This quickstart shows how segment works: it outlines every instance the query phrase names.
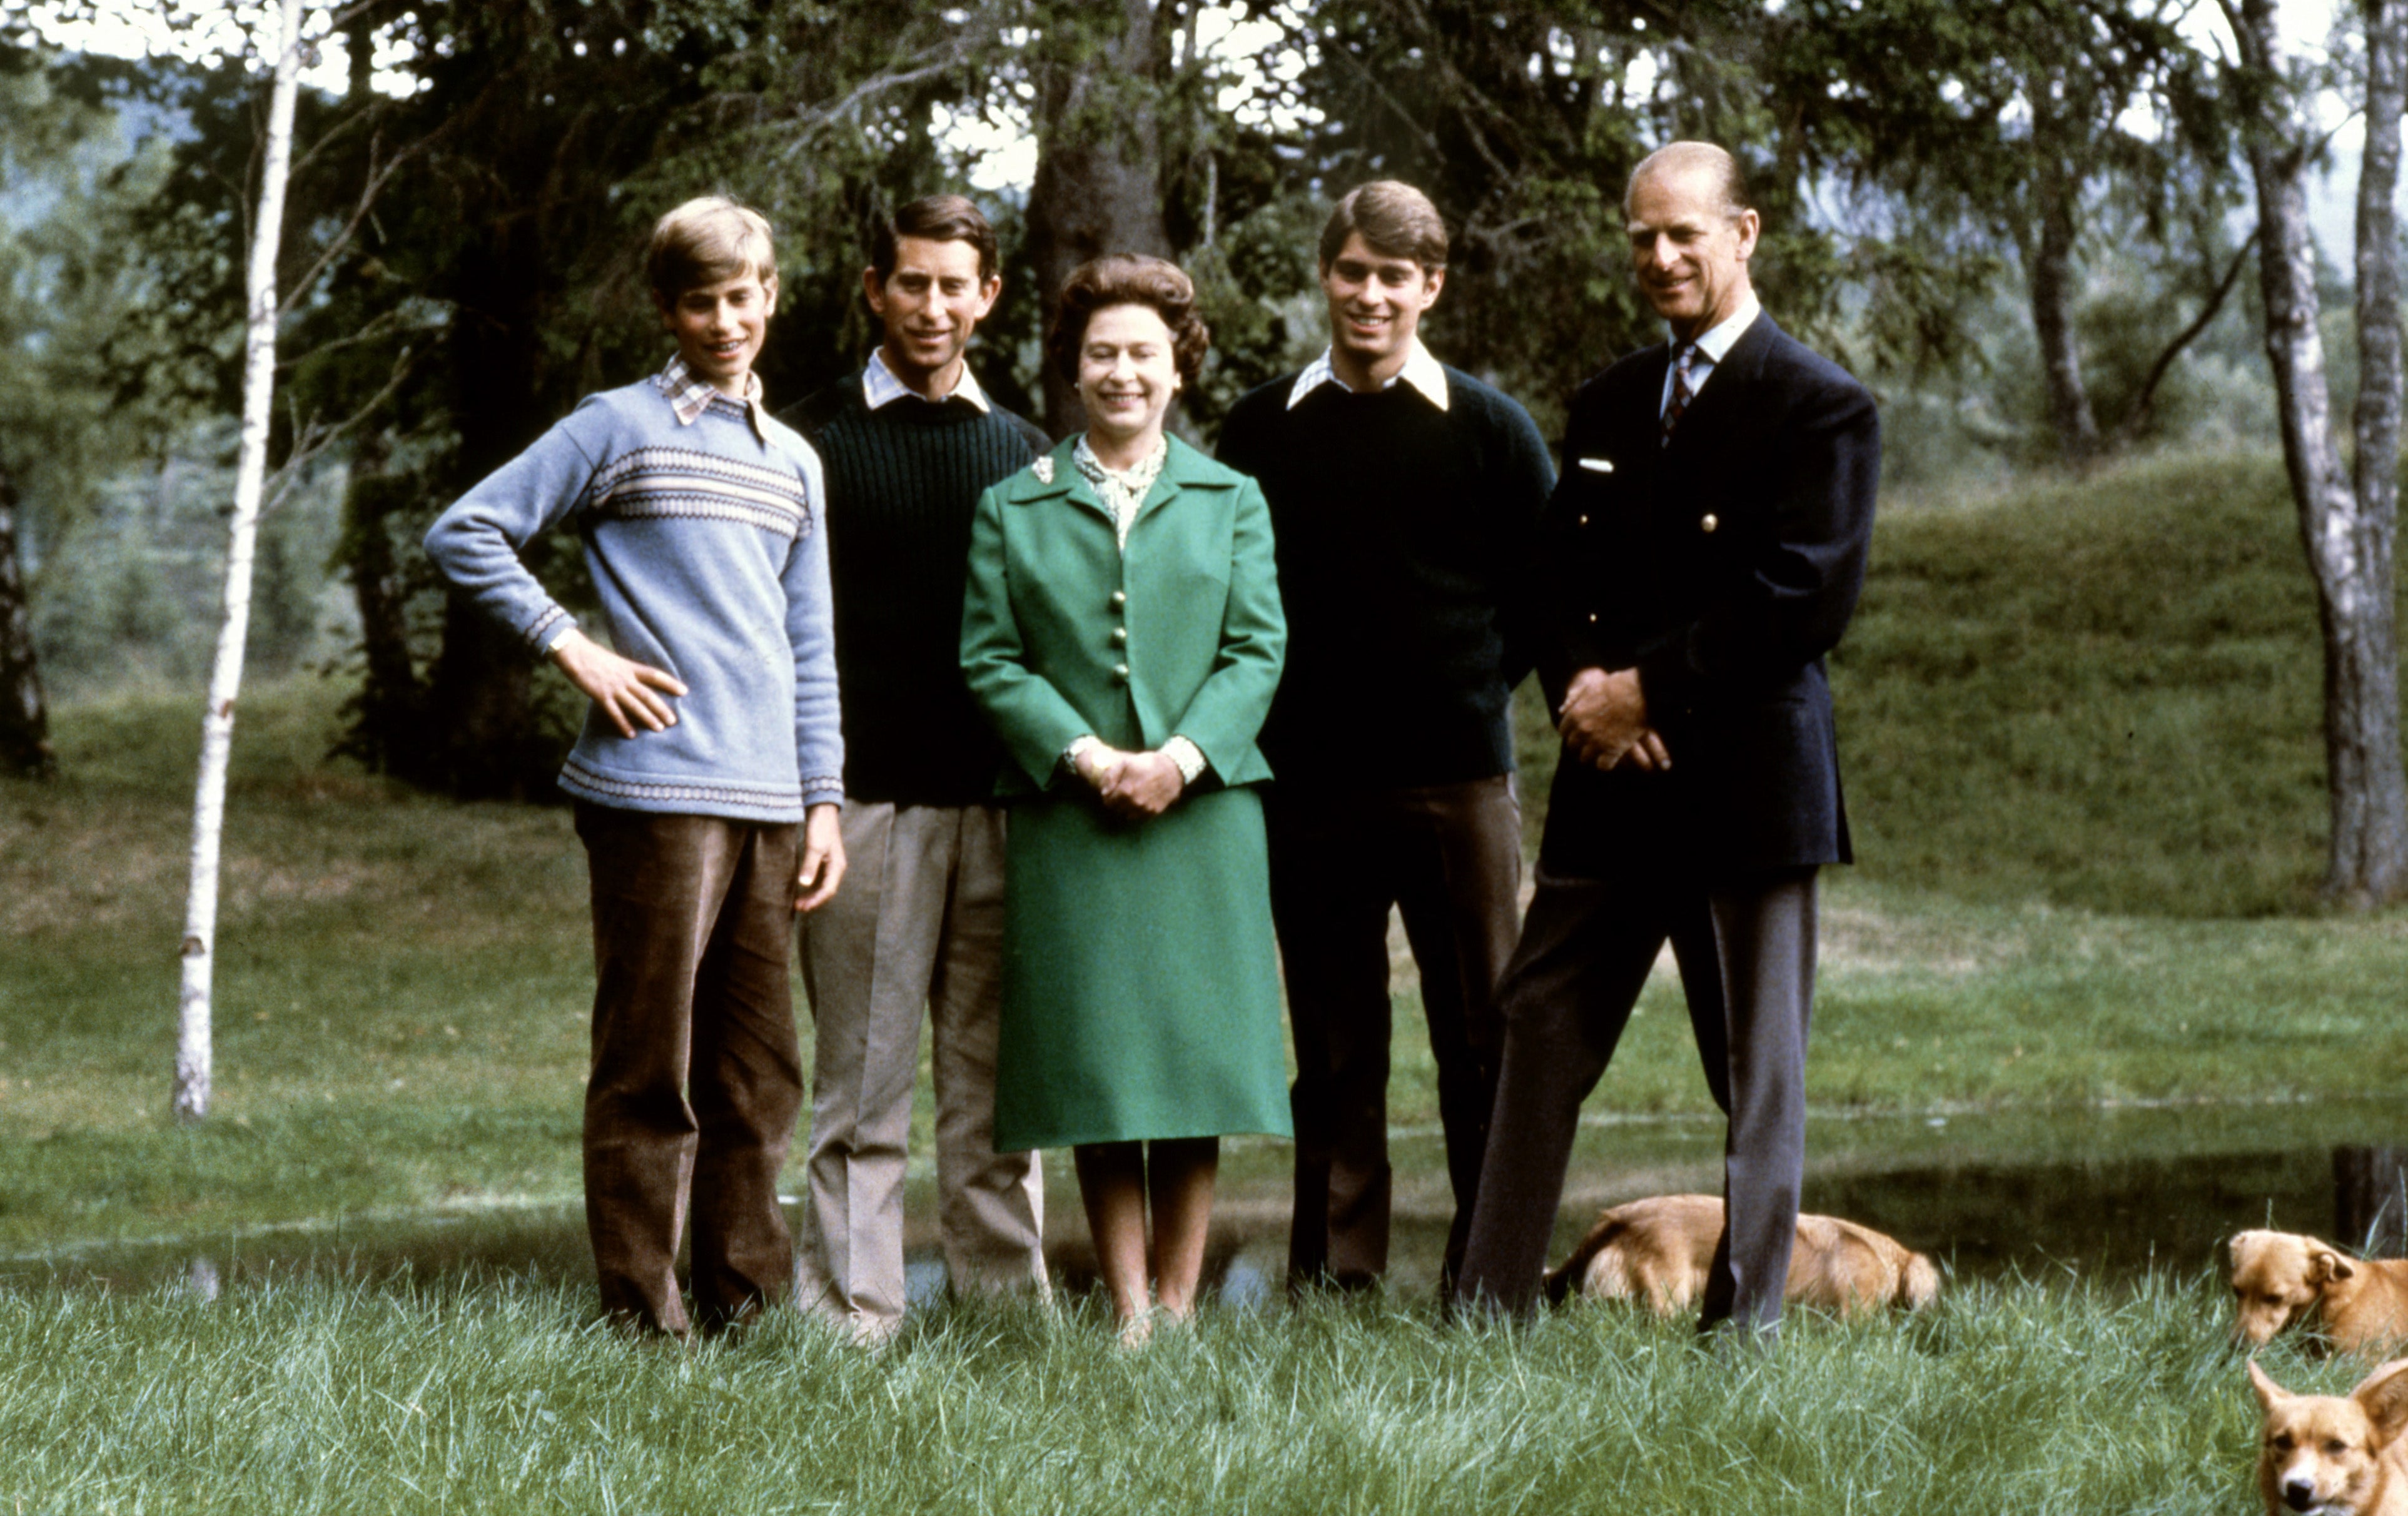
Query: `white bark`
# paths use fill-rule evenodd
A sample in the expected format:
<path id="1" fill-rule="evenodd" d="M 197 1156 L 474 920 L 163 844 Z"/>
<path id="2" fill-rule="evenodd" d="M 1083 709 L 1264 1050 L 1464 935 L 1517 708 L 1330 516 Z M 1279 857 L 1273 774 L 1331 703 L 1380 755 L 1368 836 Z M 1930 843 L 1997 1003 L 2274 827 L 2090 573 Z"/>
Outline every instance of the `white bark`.
<path id="1" fill-rule="evenodd" d="M 2276 383 L 2285 452 L 2304 547 L 2317 592 L 2325 653 L 2325 719 L 2330 831 L 2326 894 L 2358 907 L 2380 904 L 2408 889 L 2408 779 L 2403 779 L 2398 706 L 2398 649 L 2392 611 L 2395 500 L 2401 376 L 2398 332 L 2396 226 L 2390 208 L 2398 176 L 2404 44 L 2408 44 L 2408 2 L 2364 0 L 2369 49 L 2368 140 L 2358 222 L 2361 376 L 2356 478 L 2342 458 L 2329 391 L 2305 181 L 2312 148 L 2293 80 L 2286 78 L 2273 0 L 2226 0 L 2241 54 L 2240 96 L 2252 109 L 2248 153 L 2259 206 L 2259 254 L 2268 354 Z"/>
<path id="2" fill-rule="evenodd" d="M 258 207 L 247 279 L 247 327 L 241 442 L 227 562 L 223 612 L 208 697 L 195 796 L 188 900 L 183 941 L 173 1108 L 182 1120 L 200 1120 L 209 1110 L 212 1079 L 212 980 L 224 801 L 236 708 L 243 668 L 257 523 L 265 487 L 273 392 L 277 313 L 276 266 L 289 169 L 297 79 L 302 0 L 280 0 L 280 23 Z"/>

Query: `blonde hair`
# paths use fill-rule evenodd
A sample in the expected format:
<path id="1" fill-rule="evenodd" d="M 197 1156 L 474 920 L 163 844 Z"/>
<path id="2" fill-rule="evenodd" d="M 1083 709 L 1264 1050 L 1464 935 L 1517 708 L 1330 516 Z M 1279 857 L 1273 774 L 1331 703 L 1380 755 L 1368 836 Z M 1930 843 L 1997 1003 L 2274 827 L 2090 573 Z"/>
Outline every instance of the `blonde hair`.
<path id="1" fill-rule="evenodd" d="M 728 196 L 711 195 L 690 199 L 663 215 L 653 227 L 646 253 L 646 276 L 656 299 L 667 306 L 690 290 L 753 272 L 766 287 L 776 282 L 775 253 L 769 223 L 757 212 Z"/>

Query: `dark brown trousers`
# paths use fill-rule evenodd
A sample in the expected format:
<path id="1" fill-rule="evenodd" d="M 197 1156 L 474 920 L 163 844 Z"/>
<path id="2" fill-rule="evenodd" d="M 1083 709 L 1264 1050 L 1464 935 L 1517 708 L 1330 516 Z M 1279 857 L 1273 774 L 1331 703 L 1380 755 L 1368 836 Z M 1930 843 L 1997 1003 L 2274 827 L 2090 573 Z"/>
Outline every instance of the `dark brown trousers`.
<path id="1" fill-rule="evenodd" d="M 1387 1089 L 1392 1032 L 1387 931 L 1391 906 L 1398 908 L 1419 972 L 1455 1209 L 1446 1249 L 1442 1288 L 1460 1267 L 1484 1148 L 1499 1039 L 1490 997 L 1515 941 L 1522 852 L 1520 813 L 1509 776 L 1457 784 L 1359 792 L 1274 785 L 1266 802 L 1273 911 L 1284 969 L 1297 1065 L 1291 1099 L 1295 1131 L 1295 1206 L 1289 1265 L 1291 1289 L 1321 1281 L 1358 1289 L 1381 1278 L 1388 1262 L 1392 1179 L 1387 1149 Z"/>
<path id="2" fill-rule="evenodd" d="M 1728 1119 L 1725 1154 L 1726 1228 L 1706 1280 L 1700 1325 L 1769 1333 L 1778 1327 L 1802 1182 L 1806 1113 L 1804 1071 L 1815 957 L 1815 869 L 1783 869 L 1709 882 L 1666 879 L 1557 880 L 1541 870 L 1521 939 L 1497 995 L 1505 1033 L 1494 1119 L 1456 1302 L 1526 1314 L 1534 1310 L 1584 1099 L 1602 1076 L 1661 947 L 1673 945 L 1709 1090 Z"/>
<path id="3" fill-rule="evenodd" d="M 627 1325 L 680 1336 L 689 1327 L 674 1268 L 691 1196 L 691 1283 L 698 1323 L 706 1331 L 732 1323 L 785 1294 L 793 1267 L 789 1232 L 778 1203 L 777 1181 L 801 1104 L 801 1072 L 788 971 L 798 829 L 704 816 L 643 813 L 579 803 L 575 826 L 588 851 L 596 967 L 592 1067 L 584 1107 L 583 1156 L 587 1215 L 604 1312 Z"/>

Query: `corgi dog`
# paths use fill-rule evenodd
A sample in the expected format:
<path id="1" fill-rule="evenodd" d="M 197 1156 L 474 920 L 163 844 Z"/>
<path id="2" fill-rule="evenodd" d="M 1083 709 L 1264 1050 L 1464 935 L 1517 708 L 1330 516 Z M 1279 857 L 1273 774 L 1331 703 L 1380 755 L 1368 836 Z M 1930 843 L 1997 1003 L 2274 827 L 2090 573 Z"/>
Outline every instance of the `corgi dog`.
<path id="1" fill-rule="evenodd" d="M 2236 1344 L 2253 1348 L 2264 1344 L 2285 1327 L 2314 1318 L 2336 1350 L 2372 1355 L 2408 1341 L 2408 1260 L 2358 1260 L 2311 1236 L 2250 1229 L 2237 1234 L 2228 1241 L 2236 1313 L 2232 1335 Z"/>
<path id="2" fill-rule="evenodd" d="M 2408 1421 L 2408 1358 L 2387 1362 L 2371 1372 L 2345 1396 L 2293 1394 L 2277 1385 L 2252 1358 L 2247 1368 L 2264 1412 L 2257 1478 L 2268 1516 L 2408 1516 L 2408 1447 L 2399 1437 Z"/>
<path id="3" fill-rule="evenodd" d="M 1644 1198 L 1607 1209 L 1567 1261 L 1546 1277 L 1546 1294 L 1556 1304 L 1574 1293 L 1592 1298 L 1637 1298 L 1660 1316 L 1686 1312 L 1700 1296 L 1724 1224 L 1724 1201 L 1717 1195 L 1685 1194 Z M 1784 1302 L 1828 1309 L 1848 1320 L 1891 1306 L 1920 1309 L 1936 1300 L 1940 1279 L 1931 1260 L 1877 1231 L 1836 1218 L 1800 1214 L 1784 1289 Z"/>

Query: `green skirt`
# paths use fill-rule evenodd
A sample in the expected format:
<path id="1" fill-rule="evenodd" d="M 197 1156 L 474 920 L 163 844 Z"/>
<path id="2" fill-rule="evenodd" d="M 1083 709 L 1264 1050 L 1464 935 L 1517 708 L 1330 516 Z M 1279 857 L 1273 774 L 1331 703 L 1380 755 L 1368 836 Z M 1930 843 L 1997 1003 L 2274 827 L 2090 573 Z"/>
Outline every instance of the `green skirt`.
<path id="1" fill-rule="evenodd" d="M 1036 797 L 1012 804 L 1009 822 L 1007 920 L 995 1122 L 996 1151 L 1239 1133 L 1292 1135 L 1262 808 L 1256 794 L 1243 787 L 1183 798 L 1161 816 L 1135 823 L 1113 819 L 1090 798 Z"/>

